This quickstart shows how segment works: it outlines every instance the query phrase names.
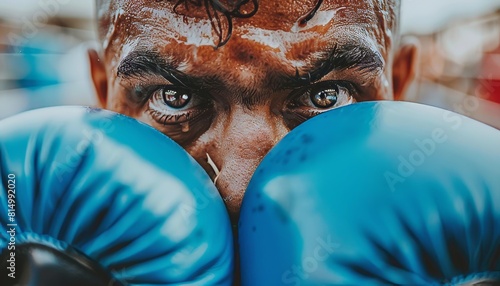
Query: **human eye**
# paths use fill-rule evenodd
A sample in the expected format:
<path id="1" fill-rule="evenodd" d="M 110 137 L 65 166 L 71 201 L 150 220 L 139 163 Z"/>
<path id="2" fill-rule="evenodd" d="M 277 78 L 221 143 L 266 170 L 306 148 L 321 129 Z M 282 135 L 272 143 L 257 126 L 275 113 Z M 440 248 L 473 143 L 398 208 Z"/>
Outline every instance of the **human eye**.
<path id="1" fill-rule="evenodd" d="M 183 146 L 191 143 L 210 127 L 214 116 L 214 101 L 209 91 L 201 90 L 188 87 L 169 84 L 157 84 L 142 82 L 138 84 L 131 84 L 126 87 L 126 96 L 129 100 L 131 106 L 135 106 L 136 118 L 152 126 L 178 143 Z"/>
<path id="2" fill-rule="evenodd" d="M 306 120 L 321 113 L 346 105 L 356 102 L 357 91 L 352 84 L 346 81 L 336 81 L 331 80 L 316 83 L 309 86 L 292 91 L 285 108 L 285 117 L 293 121 L 292 125 L 297 125 Z"/>
<path id="3" fill-rule="evenodd" d="M 207 112 L 210 107 L 210 100 L 201 94 L 201 92 L 182 87 L 168 85 L 166 86 L 160 86 L 153 90 L 150 95 L 147 104 L 147 111 L 153 120 L 162 125 L 179 125 L 194 120 L 206 112 Z"/>

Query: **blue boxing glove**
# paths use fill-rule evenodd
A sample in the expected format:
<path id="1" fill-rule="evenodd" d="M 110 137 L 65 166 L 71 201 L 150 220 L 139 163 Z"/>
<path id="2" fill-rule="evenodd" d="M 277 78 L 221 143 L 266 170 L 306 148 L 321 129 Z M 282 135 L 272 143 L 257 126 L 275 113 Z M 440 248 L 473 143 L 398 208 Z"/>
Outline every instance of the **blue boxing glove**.
<path id="1" fill-rule="evenodd" d="M 389 284 L 422 285 L 477 283 L 491 285 L 500 283 L 500 132 L 481 123 L 445 110 L 413 103 L 395 102 L 367 102 L 347 106 L 318 116 L 298 127 L 283 139 L 265 158 L 252 178 L 242 204 L 239 229 L 239 238 L 243 285 L 374 285 Z"/>
<path id="2" fill-rule="evenodd" d="M 125 116 L 106 111 L 80 107 L 58 107 L 38 110 L 15 116 L 0 122 L 0 243 L 1 259 L 0 263 L 1 285 L 199 285 L 231 285 L 233 268 L 232 232 L 225 207 L 216 189 L 202 168 L 176 143 L 152 128 Z"/>

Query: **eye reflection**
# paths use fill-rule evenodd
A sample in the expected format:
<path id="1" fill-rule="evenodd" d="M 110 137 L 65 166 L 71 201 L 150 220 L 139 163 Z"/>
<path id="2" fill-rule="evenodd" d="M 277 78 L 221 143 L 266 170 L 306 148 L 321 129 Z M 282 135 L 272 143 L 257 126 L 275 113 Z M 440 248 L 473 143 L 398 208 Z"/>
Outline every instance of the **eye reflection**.
<path id="1" fill-rule="evenodd" d="M 148 104 L 148 112 L 155 121 L 163 125 L 168 125 L 188 122 L 208 111 L 211 107 L 210 100 L 189 89 L 172 86 L 158 87 L 151 95 Z"/>
<path id="2" fill-rule="evenodd" d="M 292 129 L 301 123 L 319 114 L 342 106 L 351 104 L 355 102 L 358 95 L 355 88 L 352 83 L 344 81 L 324 81 L 296 90 L 291 93 L 283 114 L 288 126 Z"/>
<path id="3" fill-rule="evenodd" d="M 162 89 L 163 99 L 166 105 L 167 105 L 173 108 L 179 109 L 184 107 L 188 104 L 191 99 L 192 96 L 189 94 L 181 91 L 177 91 L 169 89 Z"/>
<path id="4" fill-rule="evenodd" d="M 168 136 L 182 146 L 188 144 L 197 138 L 210 127 L 214 116 L 214 102 L 209 92 L 170 85 L 164 86 L 157 86 L 147 93 L 148 100 L 145 112 L 151 120 L 150 124 L 161 132 Z"/>
<path id="5" fill-rule="evenodd" d="M 328 90 L 324 90 L 317 92 L 311 93 L 311 100 L 314 105 L 319 108 L 329 108 L 333 106 L 337 103 L 337 91 L 332 89 Z"/>

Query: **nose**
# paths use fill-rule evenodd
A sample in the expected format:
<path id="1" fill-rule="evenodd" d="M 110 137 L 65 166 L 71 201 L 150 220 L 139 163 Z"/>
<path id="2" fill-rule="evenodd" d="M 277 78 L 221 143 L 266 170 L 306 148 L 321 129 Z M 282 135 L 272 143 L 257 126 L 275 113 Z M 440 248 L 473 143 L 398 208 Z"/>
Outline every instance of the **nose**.
<path id="1" fill-rule="evenodd" d="M 243 107 L 239 107 L 232 111 L 230 118 L 224 122 L 218 123 L 224 125 L 216 129 L 221 130 L 218 135 L 220 139 L 218 146 L 209 153 L 213 158 L 215 164 L 221 170 L 217 178 L 216 185 L 225 203 L 233 224 L 236 224 L 239 216 L 239 211 L 245 190 L 256 168 L 263 158 L 274 145 L 289 131 L 281 118 L 277 116 L 270 111 L 269 106 L 263 106 L 250 109 Z"/>

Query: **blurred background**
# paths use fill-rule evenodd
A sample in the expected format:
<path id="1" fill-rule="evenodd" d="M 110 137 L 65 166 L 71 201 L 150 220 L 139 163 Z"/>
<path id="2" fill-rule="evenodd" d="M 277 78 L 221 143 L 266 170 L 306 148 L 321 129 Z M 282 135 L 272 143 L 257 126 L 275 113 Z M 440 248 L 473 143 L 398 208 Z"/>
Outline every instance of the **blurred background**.
<path id="1" fill-rule="evenodd" d="M 500 129 L 500 0 L 403 0 L 401 31 L 406 36 L 417 37 L 421 42 L 420 74 L 408 93 L 408 100 L 441 107 L 464 114 Z M 95 27 L 93 22 L 94 0 L 0 0 L 0 119 L 30 109 L 56 105 L 95 105 L 86 54 L 87 48 L 95 44 Z"/>

